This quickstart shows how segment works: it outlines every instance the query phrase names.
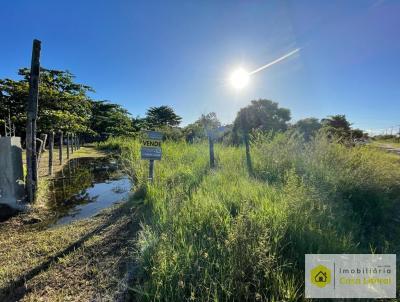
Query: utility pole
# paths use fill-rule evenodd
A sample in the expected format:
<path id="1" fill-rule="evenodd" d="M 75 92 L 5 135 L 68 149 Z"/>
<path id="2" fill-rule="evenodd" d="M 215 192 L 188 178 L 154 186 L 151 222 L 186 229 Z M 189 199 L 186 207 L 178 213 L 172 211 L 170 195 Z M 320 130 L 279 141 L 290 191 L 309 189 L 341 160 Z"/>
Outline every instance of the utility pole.
<path id="1" fill-rule="evenodd" d="M 33 43 L 30 77 L 29 84 L 29 95 L 27 107 L 26 143 L 27 178 L 26 181 L 28 202 L 32 202 L 35 200 L 36 196 L 38 177 L 37 155 L 36 144 L 36 124 L 38 109 L 39 83 L 40 77 L 40 60 L 41 42 L 35 39 Z"/>

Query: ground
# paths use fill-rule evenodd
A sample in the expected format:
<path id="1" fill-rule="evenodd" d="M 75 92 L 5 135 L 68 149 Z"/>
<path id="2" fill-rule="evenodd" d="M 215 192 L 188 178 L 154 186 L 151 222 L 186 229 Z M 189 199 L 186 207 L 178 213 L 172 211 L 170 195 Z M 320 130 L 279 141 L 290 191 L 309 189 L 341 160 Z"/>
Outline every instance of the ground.
<path id="1" fill-rule="evenodd" d="M 97 149 L 94 145 L 87 145 L 79 149 L 70 154 L 70 159 L 81 157 L 101 157 L 106 155 L 106 153 Z M 67 163 L 68 159 L 67 160 L 66 148 L 63 149 L 63 161 L 60 165 L 59 158 L 59 148 L 54 148 L 53 163 L 53 169 L 54 175 L 61 170 L 63 166 Z M 49 168 L 48 170 L 49 162 L 49 153 L 47 149 L 41 156 L 39 163 L 39 176 L 44 177 L 49 177 Z M 25 152 L 23 152 L 23 160 L 25 165 Z"/>
<path id="2" fill-rule="evenodd" d="M 127 294 L 126 292 L 129 272 L 134 268 L 133 253 L 133 245 L 129 241 L 134 239 L 137 227 L 133 203 L 129 202 L 104 211 L 94 217 L 71 224 L 54 228 L 46 228 L 39 224 L 32 225 L 19 223 L 17 218 L 0 225 L 0 257 L 2 265 L 0 272 L 0 301 L 91 301 L 95 300 L 112 301 Z"/>
<path id="3" fill-rule="evenodd" d="M 379 147 L 385 149 L 386 151 L 395 153 L 399 155 L 400 155 L 400 144 L 390 143 L 383 143 L 378 145 Z"/>
<path id="4" fill-rule="evenodd" d="M 128 202 L 119 204 L 103 211 L 94 217 L 58 227 L 48 228 L 44 218 L 47 214 L 46 210 L 40 207 L 34 207 L 30 213 L 15 217 L 0 225 L 0 301 L 129 301 L 128 284 L 132 284 L 132 279 L 135 274 L 136 267 L 135 258 L 137 254 L 135 247 L 141 214 L 139 202 L 133 198 Z M 77 157 L 88 156 L 105 156 L 92 146 L 75 152 L 73 156 Z M 46 153 L 42 158 L 42 166 L 46 161 Z M 46 165 L 41 170 L 46 173 Z M 45 199 L 45 193 L 40 197 Z M 35 219 L 40 219 L 38 224 Z M 392 155 L 398 157 L 397 153 Z"/>
<path id="5" fill-rule="evenodd" d="M 12 218 L 0 225 L 0 301 L 113 301 L 121 299 L 126 300 L 127 289 L 130 273 L 134 268 L 133 255 L 131 240 L 135 237 L 137 226 L 135 217 L 133 201 L 117 205 L 100 213 L 94 217 L 66 225 L 49 228 L 48 219 L 51 214 L 45 207 L 46 187 L 48 177 L 48 154 L 46 151 L 42 156 L 40 167 L 41 182 L 38 203 L 31 207 L 30 211 Z M 84 157 L 98 157 L 107 155 L 92 146 L 86 146 L 71 154 L 71 158 Z M 55 160 L 54 171 L 58 173 L 67 161 L 66 155 L 62 166 L 58 161 L 58 150 L 55 150 Z"/>

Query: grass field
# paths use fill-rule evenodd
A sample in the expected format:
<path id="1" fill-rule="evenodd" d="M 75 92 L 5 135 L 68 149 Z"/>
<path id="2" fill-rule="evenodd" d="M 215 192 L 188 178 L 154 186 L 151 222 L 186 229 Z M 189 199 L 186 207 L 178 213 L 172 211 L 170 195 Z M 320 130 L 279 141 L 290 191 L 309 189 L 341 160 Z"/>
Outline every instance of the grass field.
<path id="1" fill-rule="evenodd" d="M 303 300 L 304 284 L 304 253 L 395 253 L 400 250 L 400 231 L 399 227 L 400 209 L 400 159 L 368 146 L 349 148 L 339 144 L 331 143 L 320 137 L 308 143 L 286 135 L 254 137 L 251 150 L 254 172 L 250 177 L 245 162 L 244 148 L 216 145 L 217 168 L 210 171 L 208 160 L 208 146 L 204 144 L 188 144 L 181 142 L 166 142 L 163 146 L 163 159 L 155 165 L 156 178 L 153 184 L 147 182 L 147 163 L 139 159 L 139 141 L 113 138 L 100 147 L 120 151 L 125 167 L 136 180 L 135 202 L 143 205 L 142 226 L 138 236 L 136 254 L 140 270 L 133 285 L 133 295 L 140 300 L 196 301 L 283 301 Z"/>
<path id="2" fill-rule="evenodd" d="M 134 139 L 118 138 L 99 144 L 100 149 L 119 152 L 122 166 L 135 181 L 134 194 L 129 202 L 105 210 L 93 217 L 56 228 L 47 228 L 46 221 L 47 212 L 39 206 L 46 203 L 46 187 L 42 187 L 38 205 L 29 212 L 0 225 L 0 257 L 2 264 L 0 271 L 0 300 L 21 299 L 25 301 L 81 301 L 125 299 L 129 292 L 133 300 L 150 301 L 296 301 L 304 299 L 304 253 L 397 253 L 400 249 L 400 203 L 400 156 L 388 153 L 373 146 L 346 147 L 340 144 L 331 143 L 322 137 L 307 143 L 297 138 L 285 135 L 268 136 L 262 135 L 253 138 L 251 149 L 253 173 L 249 175 L 243 148 L 215 144 L 216 169 L 209 169 L 208 145 L 204 143 L 190 144 L 168 141 L 163 144 L 163 160 L 155 162 L 155 180 L 152 184 L 147 181 L 148 162 L 139 158 L 140 142 Z M 43 222 L 30 224 L 29 219 L 39 217 Z"/>

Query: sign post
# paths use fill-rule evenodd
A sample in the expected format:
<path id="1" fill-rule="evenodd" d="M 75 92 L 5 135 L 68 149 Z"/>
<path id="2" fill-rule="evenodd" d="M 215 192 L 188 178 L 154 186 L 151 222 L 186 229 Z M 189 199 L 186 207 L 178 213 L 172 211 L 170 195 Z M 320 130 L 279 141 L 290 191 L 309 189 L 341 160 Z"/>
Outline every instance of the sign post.
<path id="1" fill-rule="evenodd" d="M 149 180 L 153 183 L 154 175 L 154 160 L 161 160 L 162 152 L 161 146 L 163 135 L 161 132 L 151 131 L 144 131 L 144 136 L 142 140 L 141 153 L 141 158 L 149 161 Z"/>
<path id="2" fill-rule="evenodd" d="M 154 161 L 155 160 L 151 159 L 149 161 L 149 180 L 152 182 L 154 178 Z"/>

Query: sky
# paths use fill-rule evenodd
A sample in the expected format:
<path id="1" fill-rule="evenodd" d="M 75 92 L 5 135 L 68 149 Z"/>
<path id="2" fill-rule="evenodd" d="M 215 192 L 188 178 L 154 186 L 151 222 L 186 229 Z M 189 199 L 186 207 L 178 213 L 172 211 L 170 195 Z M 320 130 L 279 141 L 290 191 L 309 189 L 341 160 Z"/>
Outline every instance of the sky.
<path id="1" fill-rule="evenodd" d="M 400 0 L 309 1 L 212 0 L 192 1 L 73 0 L 65 1 L 43 0 L 2 0 L 0 11 L 1 44 L 0 51 L 0 78 L 18 78 L 17 69 L 30 66 L 32 39 L 42 40 L 41 64 L 44 68 L 67 69 L 76 75 L 76 81 L 92 86 L 96 91 L 92 98 L 108 100 L 123 105 L 134 116 L 144 116 L 150 106 L 171 105 L 183 119 L 183 125 L 193 122 L 203 113 L 216 112 L 222 123 L 231 123 L 239 109 L 249 104 L 251 100 L 263 98 L 272 100 L 291 110 L 292 122 L 307 117 L 323 118 L 335 114 L 345 114 L 355 127 L 378 132 L 400 124 Z M 270 67 L 251 76 L 249 85 L 240 91 L 233 89 L 228 80 L 231 73 L 238 67 L 253 70 L 282 56 L 296 48 L 301 48 L 298 53 Z"/>

